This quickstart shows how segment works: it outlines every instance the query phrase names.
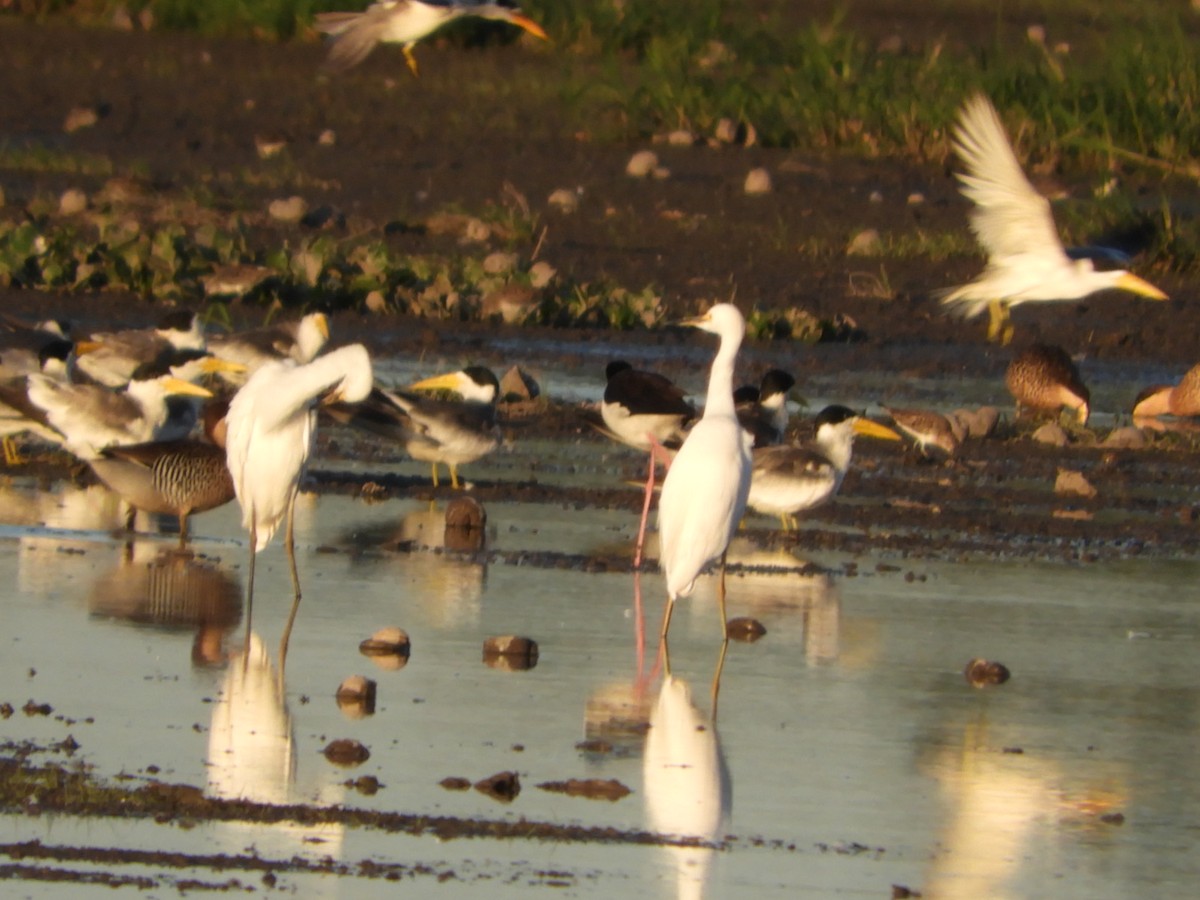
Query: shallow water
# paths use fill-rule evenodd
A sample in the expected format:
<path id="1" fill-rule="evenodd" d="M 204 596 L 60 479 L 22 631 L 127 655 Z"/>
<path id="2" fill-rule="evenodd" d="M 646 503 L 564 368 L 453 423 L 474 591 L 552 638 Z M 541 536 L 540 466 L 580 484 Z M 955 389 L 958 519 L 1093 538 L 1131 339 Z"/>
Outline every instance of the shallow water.
<path id="1" fill-rule="evenodd" d="M 749 574 L 729 580 L 729 614 L 758 617 L 768 632 L 757 644 L 730 644 L 715 729 L 707 727 L 719 629 L 713 579 L 704 579 L 672 623 L 672 680 L 654 670 L 653 650 L 663 595 L 661 578 L 480 562 L 433 549 L 385 550 L 397 540 L 436 544 L 440 513 L 424 502 L 303 495 L 296 524 L 304 598 L 279 693 L 277 642 L 292 594 L 284 554 L 276 545 L 259 558 L 251 665 L 240 666 L 245 556 L 236 507 L 217 510 L 193 521 L 197 560 L 157 560 L 174 538 L 116 539 L 119 509 L 101 490 L 60 487 L 46 493 L 19 481 L 7 487 L 0 538 L 0 577 L 6 581 L 0 697 L 18 710 L 0 725 L 2 740 L 58 741 L 71 734 L 97 775 L 195 785 L 212 796 L 688 834 L 712 843 L 709 848 L 508 839 L 436 840 L 359 827 L 214 823 L 190 826 L 29 814 L 2 817 L 2 842 L 173 850 L 348 863 L 352 875 L 280 870 L 278 887 L 306 897 L 372 897 L 381 887 L 357 868 L 362 860 L 428 867 L 403 879 L 439 879 L 442 893 L 517 896 L 538 885 L 576 896 L 885 896 L 899 883 L 937 898 L 1185 896 L 1196 875 L 1191 836 L 1200 792 L 1195 745 L 1200 716 L 1196 562 L 1129 562 L 1088 566 L 984 563 L 967 565 L 857 559 L 859 576 Z M 628 544 L 635 524 L 625 512 L 492 503 L 486 540 L 489 550 L 588 553 Z M 118 869 L 157 882 L 144 896 L 176 896 L 180 878 L 260 887 L 261 871 L 175 869 L 154 861 Z M 481 663 L 483 639 L 508 632 L 535 638 L 541 655 L 530 671 L 500 671 Z M 359 640 L 393 623 L 410 632 L 413 656 L 404 668 L 385 671 L 357 652 Z M 355 720 L 340 713 L 333 696 L 341 679 L 357 672 L 378 680 L 376 714 Z M 511 803 L 438 785 L 448 775 L 476 781 L 506 769 L 520 772 L 522 791 Z M 536 785 L 571 778 L 617 779 L 633 792 L 616 802 L 551 794 Z M 1001 660 L 1014 674 L 1003 686 L 973 690 L 961 673 L 973 656 Z M 372 757 L 354 770 L 335 767 L 320 753 L 330 739 L 361 740 Z M 111 896 L 111 888 L 21 881 L 18 896 Z M 641 583 L 650 646 L 638 669 L 635 589 Z M 747 555 L 735 546 L 735 561 L 795 567 L 792 556 Z M 343 784 L 373 774 L 385 787 L 371 797 Z M 598 735 L 612 740 L 612 753 L 589 752 L 576 744 Z M 629 717 L 654 718 L 649 736 L 618 727 Z M 20 712 L 28 699 L 54 707 L 48 718 Z M 834 555 L 814 560 L 839 571 L 847 560 Z"/>

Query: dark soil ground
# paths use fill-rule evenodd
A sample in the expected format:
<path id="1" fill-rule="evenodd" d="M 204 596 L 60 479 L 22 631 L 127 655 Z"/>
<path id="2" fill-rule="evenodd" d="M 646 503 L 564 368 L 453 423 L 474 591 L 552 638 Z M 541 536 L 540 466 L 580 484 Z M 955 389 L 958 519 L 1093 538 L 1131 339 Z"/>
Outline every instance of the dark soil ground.
<path id="1" fill-rule="evenodd" d="M 313 206 L 327 204 L 345 215 L 344 233 L 383 232 L 389 223 L 418 224 L 435 212 L 525 202 L 546 228 L 538 254 L 570 279 L 611 279 L 633 289 L 656 284 L 674 313 L 733 296 L 745 307 L 802 307 L 824 319 L 849 318 L 855 341 L 807 346 L 781 341 L 750 344 L 742 353 L 747 378 L 771 364 L 791 369 L 799 378 L 863 369 L 897 375 L 891 402 L 903 405 L 904 379 L 965 377 L 1000 378 L 1011 352 L 985 344 L 982 325 L 944 317 L 931 291 L 974 277 L 982 260 L 965 257 L 937 263 L 798 253 L 808 240 L 844 242 L 865 227 L 887 233 L 965 227 L 967 208 L 948 169 L 779 149 L 654 146 L 672 177 L 645 182 L 623 174 L 630 153 L 651 143 L 612 144 L 567 126 L 558 110 L 532 105 L 514 91 L 501 103 L 470 85 L 511 77 L 554 79 L 554 53 L 502 45 L 467 51 L 426 46 L 421 79 L 410 79 L 398 54 L 385 47 L 352 73 L 333 79 L 318 75 L 323 49 L 316 43 L 281 44 L 170 33 L 121 32 L 0 19 L 0 147 L 37 146 L 109 160 L 118 174 L 134 173 L 164 195 L 203 195 L 219 209 L 264 209 L 270 199 L 299 192 Z M 969 443 L 955 465 L 917 463 L 913 457 L 860 442 L 859 465 L 844 489 L 864 502 L 830 506 L 815 521 L 860 528 L 807 531 L 805 545 L 949 554 L 977 551 L 1089 558 L 1139 552 L 1194 553 L 1198 457 L 1189 438 L 1170 437 L 1142 450 L 1104 449 L 1090 433 L 1063 449 L 1008 439 Z M 1018 344 L 1048 340 L 1128 374 L 1131 400 L 1144 370 L 1180 373 L 1197 360 L 1192 286 L 1169 274 L 1155 279 L 1174 299 L 1150 304 L 1115 294 L 1015 313 Z M 511 328 L 342 313 L 333 323 L 338 340 L 365 340 L 376 353 L 470 355 L 498 368 L 505 363 L 494 340 L 517 335 Z M 659 368 L 674 376 L 707 365 L 709 343 L 671 330 L 618 335 L 589 330 L 532 329 L 527 332 L 529 355 L 545 368 L 603 367 L 575 350 L 596 341 L 626 344 L 632 357 L 668 355 Z M 114 294 L 56 295 L 0 291 L 4 309 L 33 317 L 52 311 L 88 328 L 149 321 L 157 309 L 149 302 Z M 98 188 L 106 178 L 25 167 L 0 168 L 0 185 L 10 208 L 43 191 Z M 637 497 L 626 489 L 572 496 L 539 485 L 478 484 L 481 499 L 559 499 L 572 503 L 637 507 Z M 558 412 L 511 426 L 518 433 L 595 439 L 577 417 Z M 415 228 L 392 228 L 387 239 L 418 253 L 454 248 L 453 240 Z M 863 15 L 862 27 L 880 35 L 912 32 L 913 25 L 883 2 Z M 1082 471 L 1099 491 L 1095 498 L 1059 497 L 1052 490 L 1059 467 Z M 741 188 L 747 171 L 761 165 L 772 171 L 776 189 L 765 197 L 747 197 Z M 82 105 L 102 111 L 96 126 L 65 134 L 67 112 Z M 258 159 L 256 137 L 288 141 L 286 166 Z M 579 212 L 562 215 L 544 202 L 558 188 L 578 191 Z M 865 296 L 861 285 L 885 276 L 893 297 Z M 354 491 L 359 483 L 326 472 L 327 487 Z M 301 237 L 303 227 L 272 224 L 279 241 Z M 262 311 L 241 308 L 234 315 L 255 324 Z M 334 147 L 317 143 L 326 128 L 337 134 Z M 763 542 L 791 539 L 762 530 Z"/>

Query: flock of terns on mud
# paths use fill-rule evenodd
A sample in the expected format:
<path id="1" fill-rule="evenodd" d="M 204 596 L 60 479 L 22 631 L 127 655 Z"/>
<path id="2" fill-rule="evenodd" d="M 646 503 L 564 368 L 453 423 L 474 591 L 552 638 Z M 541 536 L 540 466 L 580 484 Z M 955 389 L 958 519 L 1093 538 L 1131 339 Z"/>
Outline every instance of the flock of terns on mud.
<path id="1" fill-rule="evenodd" d="M 254 561 L 283 523 L 295 596 L 281 643 L 283 656 L 301 597 L 294 552 L 293 509 L 300 481 L 312 449 L 319 405 L 339 419 L 400 441 L 413 458 L 431 462 L 436 486 L 438 464 L 445 464 L 457 489 L 458 467 L 483 457 L 499 444 L 494 410 L 500 385 L 489 370 L 476 367 L 419 382 L 403 392 L 375 386 L 368 351 L 359 343 L 323 353 L 330 333 L 323 314 L 242 334 L 206 337 L 197 316 L 178 312 L 153 329 L 98 334 L 74 341 L 54 322 L 33 327 L 10 321 L 0 340 L 0 422 L 8 464 L 20 461 L 10 437 L 24 431 L 58 444 L 80 458 L 135 510 L 176 515 L 185 542 L 188 516 L 237 499 L 250 540 L 247 634 L 253 602 Z M 896 440 L 901 435 L 842 406 L 830 406 L 817 415 L 815 440 L 805 445 L 784 443 L 791 376 L 775 369 L 755 388 L 734 390 L 735 360 L 745 332 L 743 316 L 733 304 L 720 303 L 686 323 L 720 338 L 699 418 L 680 390 L 665 378 L 616 361 L 609 365 L 601 412 L 606 434 L 650 456 L 635 561 L 639 566 L 658 462 L 668 465 L 658 502 L 659 560 L 668 598 L 659 638 L 664 649 L 675 600 L 689 594 L 698 576 L 713 561 L 722 564 L 718 598 L 724 618 L 724 553 L 748 506 L 794 527 L 795 516 L 834 497 L 848 468 L 855 433 Z M 1007 343 L 1013 332 L 1008 309 L 1023 303 L 1074 299 L 1115 287 L 1152 299 L 1166 299 L 1160 290 L 1125 270 L 1099 270 L 1095 260 L 1111 254 L 1063 249 L 1048 204 L 1022 173 L 992 103 L 978 94 L 965 103 L 956 126 L 954 146 L 967 171 L 959 174 L 963 192 L 972 201 L 971 228 L 989 256 L 980 278 L 942 294 L 943 304 L 968 318 L 990 311 L 989 338 Z M 402 0 L 374 4 L 365 13 L 319 15 L 317 27 L 333 36 L 329 64 L 336 69 L 358 64 L 379 41 L 399 42 L 415 75 L 411 46 L 449 19 L 468 13 L 508 21 L 544 38 L 541 28 L 507 4 Z M 1069 356 L 1059 348 L 1035 345 L 1016 356 L 1005 379 L 1019 406 L 1043 410 L 1074 409 L 1086 423 L 1090 399 Z M 950 419 L 935 412 L 893 409 L 893 423 L 921 446 L 952 454 L 961 436 Z M 1139 400 L 1134 415 L 1200 415 L 1200 365 L 1177 386 L 1149 389 Z M 215 374 L 234 391 L 224 400 L 196 382 Z M 457 401 L 421 394 L 428 389 L 457 391 Z M 204 438 L 190 436 L 201 420 Z"/>

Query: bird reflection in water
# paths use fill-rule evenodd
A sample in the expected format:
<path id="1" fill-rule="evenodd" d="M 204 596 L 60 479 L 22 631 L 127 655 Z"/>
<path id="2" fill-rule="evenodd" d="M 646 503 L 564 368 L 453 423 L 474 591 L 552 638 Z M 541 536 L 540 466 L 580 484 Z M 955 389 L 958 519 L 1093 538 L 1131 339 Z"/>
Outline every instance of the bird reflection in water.
<path id="1" fill-rule="evenodd" d="M 689 684 L 679 678 L 667 675 L 651 712 L 643 760 L 645 810 L 648 829 L 673 840 L 664 847 L 674 865 L 679 897 L 702 897 L 724 822 L 732 806 L 732 790 L 729 771 L 722 752 L 715 722 L 693 706 Z"/>
<path id="2" fill-rule="evenodd" d="M 209 561 L 186 552 L 163 550 L 153 543 L 129 542 L 124 546 L 120 563 L 94 580 L 88 602 L 89 611 L 93 616 L 117 619 L 173 630 L 196 629 L 192 653 L 194 664 L 202 666 L 218 665 L 225 660 L 224 640 L 241 618 L 241 585 L 232 574 Z"/>
<path id="3" fill-rule="evenodd" d="M 295 745 L 290 714 L 287 709 L 282 688 L 264 644 L 256 632 L 251 632 L 243 660 L 226 668 L 224 680 L 213 708 L 208 750 L 208 795 L 219 798 L 249 800 L 262 803 L 287 803 L 295 774 Z"/>

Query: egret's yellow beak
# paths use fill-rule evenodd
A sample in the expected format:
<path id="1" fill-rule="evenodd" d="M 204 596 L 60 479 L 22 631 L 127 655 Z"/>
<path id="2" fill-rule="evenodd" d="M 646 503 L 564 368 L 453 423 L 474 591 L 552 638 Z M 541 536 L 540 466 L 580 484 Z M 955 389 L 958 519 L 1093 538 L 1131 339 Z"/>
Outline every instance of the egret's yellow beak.
<path id="1" fill-rule="evenodd" d="M 460 383 L 460 372 L 451 373 L 432 377 L 418 382 L 411 385 L 412 389 L 423 390 L 446 390 L 457 391 Z"/>
<path id="2" fill-rule="evenodd" d="M 888 427 L 864 417 L 855 417 L 853 424 L 853 431 L 857 434 L 881 439 L 898 441 L 902 439 L 900 434 Z"/>
<path id="3" fill-rule="evenodd" d="M 1169 299 L 1165 293 L 1150 283 L 1131 273 L 1124 273 L 1116 282 L 1115 286 L 1121 289 L 1152 300 L 1165 300 Z"/>
<path id="4" fill-rule="evenodd" d="M 192 396 L 204 398 L 210 398 L 213 396 L 212 392 L 200 386 L 173 376 L 164 379 L 163 384 L 168 394 L 177 395 Z"/>
<path id="5" fill-rule="evenodd" d="M 509 16 L 510 22 L 538 38 L 549 41 L 548 36 L 539 24 L 525 16 L 519 13 L 514 13 Z"/>

